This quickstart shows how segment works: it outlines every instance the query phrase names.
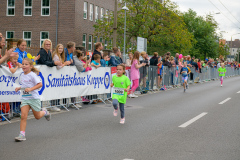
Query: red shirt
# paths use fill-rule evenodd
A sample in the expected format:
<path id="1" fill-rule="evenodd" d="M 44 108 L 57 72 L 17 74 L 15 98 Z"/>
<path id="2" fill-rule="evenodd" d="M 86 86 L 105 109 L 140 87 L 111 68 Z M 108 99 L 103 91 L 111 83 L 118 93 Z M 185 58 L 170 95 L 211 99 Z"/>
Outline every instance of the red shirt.
<path id="1" fill-rule="evenodd" d="M 11 63 L 13 62 L 9 61 L 7 64 L 7 67 L 11 68 L 15 68 L 16 66 Z"/>

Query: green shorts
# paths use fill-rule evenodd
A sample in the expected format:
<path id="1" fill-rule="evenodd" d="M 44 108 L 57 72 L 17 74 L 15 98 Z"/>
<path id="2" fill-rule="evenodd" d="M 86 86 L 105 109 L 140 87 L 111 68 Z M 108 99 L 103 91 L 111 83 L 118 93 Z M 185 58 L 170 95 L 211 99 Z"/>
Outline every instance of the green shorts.
<path id="1" fill-rule="evenodd" d="M 38 112 L 41 111 L 41 103 L 40 99 L 31 99 L 25 100 L 23 98 L 20 106 L 21 107 L 28 105 L 29 105 L 33 110 Z"/>

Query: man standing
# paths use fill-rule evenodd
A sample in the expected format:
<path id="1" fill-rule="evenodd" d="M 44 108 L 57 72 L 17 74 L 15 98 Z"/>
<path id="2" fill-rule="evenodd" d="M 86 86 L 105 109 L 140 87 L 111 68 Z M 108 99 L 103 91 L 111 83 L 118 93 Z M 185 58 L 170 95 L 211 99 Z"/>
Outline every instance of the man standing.
<path id="1" fill-rule="evenodd" d="M 179 61 L 179 53 L 176 53 L 174 60 L 175 60 L 175 65 L 179 66 L 177 65 L 179 65 L 178 59 Z"/>
<path id="2" fill-rule="evenodd" d="M 121 56 L 121 52 L 120 51 L 117 47 L 113 47 L 113 51 L 115 55 L 111 56 L 109 63 L 110 66 L 118 66 L 118 65 L 123 63 Z"/>
<path id="3" fill-rule="evenodd" d="M 101 42 L 97 42 L 95 45 L 96 50 L 95 48 L 94 52 L 92 56 L 92 60 L 94 60 L 94 58 L 93 58 L 95 54 L 99 54 L 101 57 L 102 60 L 102 55 L 100 51 L 103 49 L 103 46 Z"/>

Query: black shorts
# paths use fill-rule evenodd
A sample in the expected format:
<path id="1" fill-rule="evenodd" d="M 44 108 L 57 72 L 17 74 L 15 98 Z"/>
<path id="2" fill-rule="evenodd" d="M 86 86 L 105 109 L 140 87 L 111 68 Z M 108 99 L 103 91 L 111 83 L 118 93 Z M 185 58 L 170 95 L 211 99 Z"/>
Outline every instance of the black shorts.
<path id="1" fill-rule="evenodd" d="M 158 74 L 159 77 L 160 75 L 160 79 L 162 79 L 162 75 Z"/>

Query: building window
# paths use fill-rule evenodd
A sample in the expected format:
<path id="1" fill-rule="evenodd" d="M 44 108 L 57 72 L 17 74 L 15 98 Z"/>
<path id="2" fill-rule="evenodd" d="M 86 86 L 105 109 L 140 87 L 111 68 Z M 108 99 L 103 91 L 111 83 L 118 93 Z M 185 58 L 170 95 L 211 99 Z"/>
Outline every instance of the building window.
<path id="1" fill-rule="evenodd" d="M 103 19 L 104 15 L 104 10 L 105 9 L 101 8 L 101 19 Z"/>
<path id="2" fill-rule="evenodd" d="M 15 14 L 15 0 L 7 0 L 7 16 L 14 16 Z"/>
<path id="3" fill-rule="evenodd" d="M 95 8 L 95 21 L 99 20 L 98 19 L 98 14 L 99 10 L 98 12 L 99 8 L 97 5 Z"/>
<path id="4" fill-rule="evenodd" d="M 92 35 L 89 35 L 89 37 L 88 50 L 91 51 L 92 49 Z"/>
<path id="5" fill-rule="evenodd" d="M 31 45 L 31 32 L 29 31 L 24 31 L 23 34 L 23 38 L 26 42 L 27 43 L 27 47 L 30 47 Z"/>
<path id="6" fill-rule="evenodd" d="M 32 16 L 32 0 L 24 0 L 24 16 Z"/>
<path id="7" fill-rule="evenodd" d="M 47 31 L 41 31 L 40 34 L 40 46 L 42 46 L 42 44 L 45 39 L 49 39 L 49 32 Z"/>
<path id="8" fill-rule="evenodd" d="M 84 2 L 84 16 L 83 14 L 84 19 L 87 19 L 87 13 L 88 3 L 86 2 Z"/>
<path id="9" fill-rule="evenodd" d="M 83 38 L 82 47 L 83 45 L 86 50 L 86 34 L 83 34 Z"/>
<path id="10" fill-rule="evenodd" d="M 14 38 L 14 31 L 6 31 L 6 39 Z"/>
<path id="11" fill-rule="evenodd" d="M 41 8 L 41 15 L 44 16 L 49 16 L 50 14 L 50 0 L 42 0 L 41 3 L 42 1 Z"/>
<path id="12" fill-rule="evenodd" d="M 107 40 L 105 40 L 104 49 L 107 49 Z"/>
<path id="13" fill-rule="evenodd" d="M 97 42 L 98 38 L 99 37 L 95 36 L 94 41 L 94 46 Z"/>
<path id="14" fill-rule="evenodd" d="M 103 39 L 104 38 L 100 37 L 100 41 L 102 44 L 103 40 Z"/>
<path id="15" fill-rule="evenodd" d="M 92 21 L 93 21 L 93 4 L 90 4 L 90 9 L 89 20 Z"/>
<path id="16" fill-rule="evenodd" d="M 105 16 L 108 20 L 108 10 L 106 10 L 105 12 Z"/>

